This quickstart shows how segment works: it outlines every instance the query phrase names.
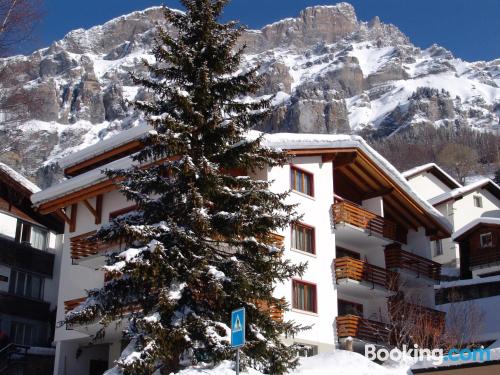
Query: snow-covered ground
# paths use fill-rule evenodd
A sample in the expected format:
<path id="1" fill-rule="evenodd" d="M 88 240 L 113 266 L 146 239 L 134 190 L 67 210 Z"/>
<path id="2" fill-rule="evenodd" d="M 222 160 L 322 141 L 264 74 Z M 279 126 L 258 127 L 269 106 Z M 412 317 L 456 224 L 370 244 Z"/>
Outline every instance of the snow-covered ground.
<path id="1" fill-rule="evenodd" d="M 316 356 L 301 359 L 301 364 L 296 370 L 290 373 L 290 375 L 407 375 L 411 374 L 408 363 L 399 365 L 393 363 L 382 365 L 378 365 L 360 354 L 343 350 L 339 350 L 332 353 L 316 355 Z M 177 373 L 177 375 L 235 375 L 234 363 L 230 361 L 225 361 L 213 369 L 203 368 L 192 368 L 183 370 Z M 243 375 L 261 375 L 262 373 L 252 369 L 239 372 Z"/>

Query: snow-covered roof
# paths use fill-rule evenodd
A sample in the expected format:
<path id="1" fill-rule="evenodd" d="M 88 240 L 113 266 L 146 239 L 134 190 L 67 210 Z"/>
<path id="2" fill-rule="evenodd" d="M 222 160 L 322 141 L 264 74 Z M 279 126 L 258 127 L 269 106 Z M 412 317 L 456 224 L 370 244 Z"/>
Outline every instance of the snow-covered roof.
<path id="1" fill-rule="evenodd" d="M 479 189 L 487 188 L 496 196 L 500 199 L 500 187 L 495 182 L 488 178 L 484 178 L 468 185 L 452 190 L 430 199 L 429 202 L 434 206 L 449 200 L 460 198 L 475 191 Z"/>
<path id="2" fill-rule="evenodd" d="M 417 166 L 406 171 L 401 174 L 408 180 L 413 177 L 425 172 L 433 173 L 437 177 L 444 183 L 451 188 L 458 188 L 463 186 L 435 163 L 428 163 L 423 165 Z"/>
<path id="3" fill-rule="evenodd" d="M 36 185 L 25 177 L 20 174 L 10 167 L 2 163 L 0 163 L 0 173 L 1 173 L 7 176 L 11 179 L 25 188 L 32 193 L 35 193 L 40 191 L 41 189 Z"/>
<path id="4" fill-rule="evenodd" d="M 439 289 L 451 288 L 463 286 L 476 285 L 487 283 L 500 281 L 500 275 L 495 275 L 497 276 L 479 277 L 459 280 L 449 281 L 448 282 L 442 281 L 438 284 L 434 285 L 434 289 L 438 290 Z"/>
<path id="5" fill-rule="evenodd" d="M 315 149 L 358 148 L 373 159 L 381 168 L 389 176 L 412 198 L 424 208 L 428 214 L 451 233 L 452 229 L 451 225 L 445 217 L 416 193 L 395 167 L 364 141 L 362 137 L 351 135 L 313 134 L 283 133 L 265 134 L 262 142 L 263 146 L 279 149 L 293 150 L 306 149 Z M 130 157 L 126 157 L 87 172 L 62 182 L 32 196 L 32 202 L 37 206 L 45 202 L 98 183 L 107 179 L 101 170 L 125 168 L 131 165 L 132 161 Z M 107 142 L 104 148 L 98 144 L 93 149 L 95 153 L 98 149 L 105 150 L 115 142 Z M 246 136 L 250 139 L 260 136 L 260 132 L 252 131 Z M 130 139 L 120 133 L 120 141 Z M 148 130 L 144 129 L 143 135 Z"/>
<path id="6" fill-rule="evenodd" d="M 115 161 L 114 161 L 103 166 L 89 171 L 69 179 L 63 181 L 44 190 L 38 192 L 32 195 L 31 198 L 32 203 L 36 206 L 56 198 L 64 196 L 73 192 L 78 191 L 91 186 L 108 179 L 104 172 L 106 170 L 113 170 L 131 167 L 133 162 L 130 156 L 128 156 Z"/>
<path id="7" fill-rule="evenodd" d="M 500 218 L 488 217 L 481 217 L 473 220 L 467 224 L 456 231 L 455 232 L 452 237 L 453 240 L 460 238 L 460 237 L 468 232 L 472 229 L 481 224 L 498 225 L 500 226 Z"/>
<path id="8" fill-rule="evenodd" d="M 311 134 L 285 133 L 276 133 L 272 134 L 266 134 L 263 141 L 263 145 L 276 148 L 292 150 L 299 149 L 332 148 L 359 148 L 368 155 L 402 188 L 432 216 L 441 226 L 445 228 L 451 233 L 452 229 L 451 223 L 438 211 L 424 199 L 419 196 L 411 187 L 406 179 L 391 163 L 369 145 L 362 137 L 353 135 Z"/>
<path id="9" fill-rule="evenodd" d="M 59 165 L 64 169 L 83 162 L 103 153 L 112 150 L 135 140 L 141 139 L 148 131 L 152 129 L 149 125 L 142 124 L 123 131 L 116 135 L 108 139 L 96 143 L 72 154 L 60 160 Z"/>

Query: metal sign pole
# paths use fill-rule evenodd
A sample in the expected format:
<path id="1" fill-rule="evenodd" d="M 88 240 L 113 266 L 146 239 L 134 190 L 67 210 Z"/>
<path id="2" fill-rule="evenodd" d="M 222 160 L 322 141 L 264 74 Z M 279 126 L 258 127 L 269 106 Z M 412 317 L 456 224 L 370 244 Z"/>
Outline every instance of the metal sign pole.
<path id="1" fill-rule="evenodd" d="M 241 349 L 237 348 L 236 355 L 236 375 L 239 375 L 239 370 L 240 354 L 240 350 Z"/>

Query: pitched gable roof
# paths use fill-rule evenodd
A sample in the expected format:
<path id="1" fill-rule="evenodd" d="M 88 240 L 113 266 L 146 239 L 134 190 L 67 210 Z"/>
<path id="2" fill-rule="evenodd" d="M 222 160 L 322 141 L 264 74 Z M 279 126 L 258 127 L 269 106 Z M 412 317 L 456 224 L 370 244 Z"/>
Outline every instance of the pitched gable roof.
<path id="1" fill-rule="evenodd" d="M 431 173 L 442 182 L 451 189 L 455 189 L 459 188 L 463 186 L 440 167 L 434 163 L 430 163 L 415 167 L 404 172 L 401 174 L 408 180 L 409 180 L 415 177 L 424 173 Z"/>

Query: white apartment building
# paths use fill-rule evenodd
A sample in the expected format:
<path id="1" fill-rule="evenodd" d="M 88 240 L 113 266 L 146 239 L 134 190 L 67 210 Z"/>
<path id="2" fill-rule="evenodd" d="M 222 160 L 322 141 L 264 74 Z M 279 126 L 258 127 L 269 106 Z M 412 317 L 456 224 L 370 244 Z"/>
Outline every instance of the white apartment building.
<path id="1" fill-rule="evenodd" d="M 500 187 L 490 179 L 482 179 L 465 186 L 461 185 L 437 165 L 432 162 L 403 172 L 403 176 L 407 179 L 410 185 L 420 196 L 431 204 L 448 219 L 455 231 L 477 218 L 484 217 L 500 217 Z M 433 242 L 432 259 L 437 262 L 444 265 L 458 268 L 460 260 L 458 245 L 450 238 Z"/>
<path id="2" fill-rule="evenodd" d="M 389 339 L 385 334 L 389 317 L 388 298 L 401 290 L 409 304 L 413 296 L 420 296 L 430 315 L 443 318 L 442 314 L 434 310 L 434 285 L 440 277 L 440 265 L 431 260 L 431 241 L 450 237 L 452 227 L 444 216 L 414 193 L 403 176 L 359 137 L 338 135 L 274 134 L 265 136 L 265 145 L 285 150 L 294 157 L 289 165 L 259 171 L 254 177 L 274 181 L 272 189 L 280 192 L 293 189 L 288 201 L 299 204 L 298 211 L 304 214 L 302 221 L 277 234 L 283 242 L 284 256 L 295 262 L 309 262 L 304 276 L 276 286 L 275 296 L 286 298 L 292 308 L 283 317 L 313 327 L 286 341 L 303 343 L 305 355 L 334 350 L 340 341 L 349 336 L 361 342 L 369 341 L 387 344 Z M 32 200 L 40 213 L 60 212 L 65 218 L 65 240 L 61 268 L 57 320 L 62 322 L 65 312 L 77 307 L 86 294 L 85 289 L 102 287 L 106 275 L 99 267 L 104 264 L 104 254 L 110 250 L 87 242 L 86 238 L 110 219 L 133 209 L 132 202 L 127 202 L 113 183 L 100 170 L 131 166 L 130 154 L 142 148 L 141 139 L 149 128 L 137 127 L 76 153 L 62 162 L 69 179 L 33 195 Z M 125 344 L 121 339 L 120 323 L 109 329 L 98 344 L 89 345 L 89 338 L 99 327 L 97 323 L 84 326 L 62 327 L 56 328 L 56 375 L 93 375 L 113 366 Z M 274 312 L 279 320 L 282 312 Z"/>
<path id="3" fill-rule="evenodd" d="M 32 209 L 30 198 L 31 194 L 40 190 L 37 186 L 4 164 L 0 163 L 0 330 L 4 341 L 0 345 L 0 373 L 44 373 L 52 371 L 54 352 L 52 345 L 59 279 L 61 266 L 63 221 L 55 214 L 41 215 Z"/>

